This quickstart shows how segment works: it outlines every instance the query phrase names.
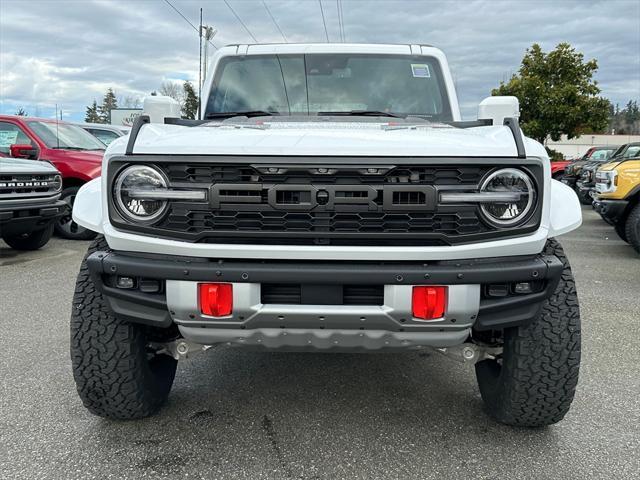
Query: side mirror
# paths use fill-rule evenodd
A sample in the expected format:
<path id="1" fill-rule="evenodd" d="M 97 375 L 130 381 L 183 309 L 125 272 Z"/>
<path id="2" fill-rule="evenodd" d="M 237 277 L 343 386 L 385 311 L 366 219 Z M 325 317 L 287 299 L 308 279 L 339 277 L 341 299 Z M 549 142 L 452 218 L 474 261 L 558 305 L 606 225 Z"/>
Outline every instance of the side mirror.
<path id="1" fill-rule="evenodd" d="M 478 111 L 478 120 L 492 120 L 493 125 L 504 125 L 504 118 L 519 118 L 520 114 L 519 109 L 519 102 L 516 96 L 492 96 L 486 98 L 479 104 Z"/>
<path id="2" fill-rule="evenodd" d="M 180 105 L 177 101 L 170 97 L 166 96 L 148 96 L 144 98 L 143 107 L 143 115 L 148 115 L 151 123 L 164 123 L 165 118 L 180 118 L 181 114 Z"/>
<path id="3" fill-rule="evenodd" d="M 33 146 L 28 144 L 14 144 L 9 146 L 10 152 L 10 156 L 14 158 L 37 159 L 38 153 L 37 149 Z"/>

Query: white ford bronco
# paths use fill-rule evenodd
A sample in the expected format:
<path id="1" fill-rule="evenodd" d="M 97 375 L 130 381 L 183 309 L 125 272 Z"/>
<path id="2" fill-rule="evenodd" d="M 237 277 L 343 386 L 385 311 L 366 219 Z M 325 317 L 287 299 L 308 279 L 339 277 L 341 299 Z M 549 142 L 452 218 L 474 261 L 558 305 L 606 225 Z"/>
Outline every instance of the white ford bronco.
<path id="1" fill-rule="evenodd" d="M 174 105 L 152 96 L 130 134 L 112 142 L 105 153 L 101 177 L 83 186 L 76 198 L 72 217 L 79 224 L 100 234 L 90 247 L 77 279 L 71 322 L 71 354 L 77 389 L 84 404 L 93 414 L 116 419 L 140 418 L 154 413 L 168 399 L 178 360 L 217 345 L 274 350 L 345 352 L 394 352 L 432 348 L 475 366 L 479 389 L 490 415 L 508 425 L 541 426 L 561 421 L 570 407 L 578 379 L 580 356 L 580 314 L 571 268 L 556 237 L 581 225 L 581 210 L 573 190 L 551 178 L 549 159 L 542 145 L 523 136 L 518 125 L 518 101 L 512 97 L 491 97 L 480 103 L 477 121 L 463 122 L 447 60 L 439 49 L 418 45 L 286 44 L 228 46 L 217 51 L 204 87 L 199 121 L 176 118 Z"/>

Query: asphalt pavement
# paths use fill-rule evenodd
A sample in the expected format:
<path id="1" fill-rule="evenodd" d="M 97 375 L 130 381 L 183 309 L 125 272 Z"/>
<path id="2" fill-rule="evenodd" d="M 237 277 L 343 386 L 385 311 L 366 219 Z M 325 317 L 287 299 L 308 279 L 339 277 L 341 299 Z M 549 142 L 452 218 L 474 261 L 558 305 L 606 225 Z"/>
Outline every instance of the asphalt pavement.
<path id="1" fill-rule="evenodd" d="M 168 405 L 155 416 L 141 421 L 113 422 L 90 415 L 83 407 L 75 391 L 69 356 L 69 319 L 75 276 L 88 243 L 55 239 L 38 252 L 17 252 L 0 243 L 0 479 L 162 478 L 315 479 L 449 479 L 531 479 L 638 478 L 640 470 L 640 327 L 640 257 L 589 208 L 584 208 L 584 226 L 561 239 L 571 261 L 578 284 L 583 326 L 583 360 L 577 396 L 569 414 L 560 424 L 542 429 L 515 429 L 497 424 L 485 414 L 472 367 L 433 353 L 379 354 L 332 354 L 261 353 L 222 349 L 181 361 Z"/>

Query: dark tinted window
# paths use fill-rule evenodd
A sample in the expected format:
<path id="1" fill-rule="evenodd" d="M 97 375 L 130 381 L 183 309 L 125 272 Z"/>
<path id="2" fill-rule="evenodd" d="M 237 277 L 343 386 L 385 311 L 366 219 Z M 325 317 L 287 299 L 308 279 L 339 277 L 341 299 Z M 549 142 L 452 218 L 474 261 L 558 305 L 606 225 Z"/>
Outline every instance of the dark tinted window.
<path id="1" fill-rule="evenodd" d="M 423 116 L 437 120 L 452 120 L 451 112 L 439 63 L 434 58 L 392 55 L 318 54 L 302 55 L 272 55 L 223 58 L 219 64 L 207 107 L 207 113 L 261 110 L 283 114 L 315 114 L 319 112 L 341 112 L 353 110 L 371 110 Z"/>

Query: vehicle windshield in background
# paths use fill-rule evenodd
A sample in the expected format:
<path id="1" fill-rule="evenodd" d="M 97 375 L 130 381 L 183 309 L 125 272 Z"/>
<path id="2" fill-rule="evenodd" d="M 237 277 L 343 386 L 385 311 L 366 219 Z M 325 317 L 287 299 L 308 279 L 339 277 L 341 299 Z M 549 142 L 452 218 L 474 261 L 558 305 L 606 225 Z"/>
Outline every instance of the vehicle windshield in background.
<path id="1" fill-rule="evenodd" d="M 608 159 L 614 154 L 615 148 L 605 148 L 601 149 L 597 149 L 592 151 L 587 160 L 594 161 L 604 161 Z"/>
<path id="2" fill-rule="evenodd" d="M 359 111 L 421 116 L 434 121 L 452 121 L 452 115 L 439 63 L 435 58 L 391 55 L 353 54 L 329 54 L 277 55 L 273 54 L 241 57 L 228 57 L 221 59 L 212 88 L 205 114 L 213 117 L 224 112 L 243 112 L 262 111 L 282 115 L 316 115 L 320 112 L 350 112 Z"/>
<path id="3" fill-rule="evenodd" d="M 85 128 L 85 130 L 91 134 L 107 146 L 116 139 L 121 136 L 112 131 L 100 129 L 90 128 Z"/>
<path id="4" fill-rule="evenodd" d="M 622 154 L 622 158 L 625 159 L 637 157 L 640 153 L 640 145 L 632 145 Z"/>
<path id="5" fill-rule="evenodd" d="M 55 148 L 77 150 L 103 150 L 107 147 L 101 142 L 93 136 L 81 128 L 76 126 L 63 123 L 31 121 L 28 124 L 44 143 L 50 148 Z"/>

